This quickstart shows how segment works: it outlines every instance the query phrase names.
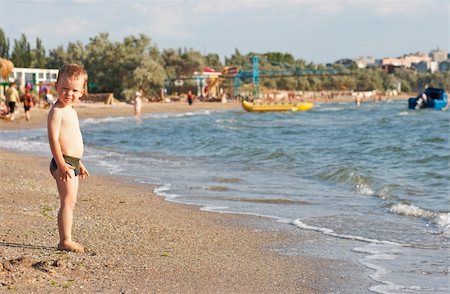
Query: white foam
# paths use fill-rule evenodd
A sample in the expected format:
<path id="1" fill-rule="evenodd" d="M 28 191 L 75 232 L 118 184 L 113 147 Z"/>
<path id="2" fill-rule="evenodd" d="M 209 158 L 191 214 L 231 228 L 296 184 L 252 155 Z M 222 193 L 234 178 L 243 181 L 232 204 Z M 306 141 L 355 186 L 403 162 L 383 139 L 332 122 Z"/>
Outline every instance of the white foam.
<path id="1" fill-rule="evenodd" d="M 44 142 L 32 140 L 30 140 L 22 138 L 23 139 L 13 140 L 1 140 L 0 143 L 0 147 L 3 148 L 7 149 L 11 149 L 15 151 L 25 152 L 29 153 L 46 155 L 50 153 L 49 149 L 48 142 Z"/>
<path id="2" fill-rule="evenodd" d="M 169 184 L 165 184 L 167 185 L 163 185 L 158 187 L 154 189 L 154 193 L 158 195 L 166 195 L 163 193 L 167 191 L 171 189 L 170 188 L 171 185 Z"/>
<path id="3" fill-rule="evenodd" d="M 375 193 L 369 185 L 363 184 L 358 184 L 357 186 L 356 184 L 356 189 L 357 193 L 364 195 L 374 195 Z"/>
<path id="4" fill-rule="evenodd" d="M 391 276 L 391 272 L 385 267 L 379 264 L 387 260 L 394 260 L 398 258 L 403 258 L 401 254 L 409 254 L 405 252 L 401 253 L 401 247 L 387 244 L 369 244 L 362 247 L 353 248 L 355 249 L 351 250 L 358 253 L 369 254 L 358 260 L 359 263 L 370 269 L 374 270 L 374 273 L 369 276 L 373 281 L 380 283 L 370 287 L 369 291 L 382 294 L 401 293 L 446 293 L 446 289 L 438 288 L 425 287 L 412 284 L 415 281 L 410 281 L 412 285 L 399 285 L 386 280 Z"/>
<path id="5" fill-rule="evenodd" d="M 320 232 L 326 235 L 327 235 L 343 239 L 346 239 L 360 241 L 368 243 L 379 244 L 397 245 L 400 246 L 411 246 L 408 244 L 402 244 L 394 242 L 374 239 L 367 238 L 359 236 L 350 235 L 344 234 L 339 234 L 334 231 L 334 230 L 327 228 L 317 227 L 308 225 L 304 223 L 299 219 L 297 219 L 292 222 L 292 224 L 302 229 L 310 230 Z"/>
<path id="6" fill-rule="evenodd" d="M 440 213 L 423 209 L 413 204 L 398 203 L 391 206 L 388 211 L 395 214 L 414 217 L 425 218 L 431 220 L 432 222 L 440 227 L 445 227 L 450 226 L 450 213 Z"/>
<path id="7" fill-rule="evenodd" d="M 132 117 L 116 116 L 118 117 L 112 117 L 92 118 L 87 118 L 80 121 L 80 125 L 83 126 L 91 125 L 96 124 L 104 124 L 114 122 L 118 122 L 127 120 L 131 120 L 134 118 Z"/>
<path id="8" fill-rule="evenodd" d="M 211 115 L 212 113 L 211 111 L 207 110 L 199 110 L 194 112 L 172 113 L 149 113 L 144 115 L 143 118 L 163 119 L 166 118 L 176 118 L 192 116 L 201 115 Z"/>

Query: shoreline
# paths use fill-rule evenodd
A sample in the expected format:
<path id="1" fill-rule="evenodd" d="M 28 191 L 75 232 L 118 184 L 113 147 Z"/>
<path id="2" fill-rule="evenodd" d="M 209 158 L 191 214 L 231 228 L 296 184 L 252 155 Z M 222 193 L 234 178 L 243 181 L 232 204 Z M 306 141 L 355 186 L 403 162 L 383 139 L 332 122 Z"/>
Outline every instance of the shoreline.
<path id="1" fill-rule="evenodd" d="M 234 100 L 226 103 L 216 102 L 203 102 L 195 101 L 192 105 L 182 102 L 173 102 L 169 103 L 161 102 L 142 102 L 142 114 L 168 112 L 168 113 L 181 112 L 188 112 L 202 110 L 227 110 L 234 109 L 244 111 L 239 101 Z M 134 116 L 133 105 L 125 102 L 120 102 L 113 104 L 106 104 L 99 102 L 79 102 L 73 106 L 77 111 L 80 119 L 87 118 L 94 118 L 112 116 Z M 30 112 L 31 116 L 30 121 L 26 121 L 22 103 L 17 108 L 20 114 L 16 114 L 16 119 L 12 122 L 0 118 L 0 129 L 9 130 L 14 130 L 22 128 L 39 128 L 46 127 L 46 121 L 48 109 L 32 107 Z M 319 100 L 305 100 L 305 102 L 321 103 L 325 104 L 332 103 L 350 103 L 355 101 L 350 99 L 338 100 Z M 397 100 L 405 100 L 406 103 L 408 95 L 398 95 L 400 96 L 380 97 L 378 101 Z M 373 99 L 363 99 L 362 104 L 375 102 Z"/>
<path id="2" fill-rule="evenodd" d="M 282 254 L 278 249 L 293 244 L 320 242 L 320 234 L 302 231 L 293 227 L 278 224 L 273 220 L 262 217 L 201 211 L 198 206 L 187 205 L 170 202 L 152 193 L 154 186 L 136 183 L 128 178 L 95 174 L 80 184 L 80 191 L 74 219 L 74 238 L 91 250 L 86 254 L 63 253 L 55 249 L 58 239 L 56 221 L 58 202 L 55 183 L 48 172 L 48 158 L 18 153 L 8 150 L 0 150 L 0 157 L 4 165 L 0 173 L 3 184 L 0 188 L 0 290 L 56 292 L 70 289 L 85 292 L 118 292 L 137 293 L 148 292 L 217 293 L 307 293 L 347 292 L 356 289 L 358 293 L 367 292 L 367 287 L 355 275 L 358 270 L 352 262 L 338 259 L 308 256 L 304 254 Z M 132 107 L 119 107 L 112 115 L 110 107 L 84 107 L 80 104 L 77 108 L 80 118 L 120 115 L 132 115 Z M 9 125 L 18 125 L 17 129 L 28 127 L 29 122 L 19 120 Z M 188 111 L 202 109 L 200 104 L 195 109 L 180 105 L 178 111 Z M 160 109 L 153 107 L 142 112 L 162 112 L 163 104 Z M 45 111 L 40 123 L 45 123 Z"/>

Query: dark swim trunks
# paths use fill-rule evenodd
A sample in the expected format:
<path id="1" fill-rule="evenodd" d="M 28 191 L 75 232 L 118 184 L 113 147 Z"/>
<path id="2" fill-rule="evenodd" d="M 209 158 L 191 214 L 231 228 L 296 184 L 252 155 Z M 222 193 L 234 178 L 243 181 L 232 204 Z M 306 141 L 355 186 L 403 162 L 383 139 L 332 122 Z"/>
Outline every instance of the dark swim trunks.
<path id="1" fill-rule="evenodd" d="M 74 157 L 63 155 L 63 157 L 66 163 L 74 167 L 75 176 L 78 176 L 80 173 L 80 167 L 79 169 L 80 163 L 80 159 Z M 57 170 L 57 166 L 56 162 L 54 158 L 52 158 L 50 165 L 50 171 L 52 174 Z"/>

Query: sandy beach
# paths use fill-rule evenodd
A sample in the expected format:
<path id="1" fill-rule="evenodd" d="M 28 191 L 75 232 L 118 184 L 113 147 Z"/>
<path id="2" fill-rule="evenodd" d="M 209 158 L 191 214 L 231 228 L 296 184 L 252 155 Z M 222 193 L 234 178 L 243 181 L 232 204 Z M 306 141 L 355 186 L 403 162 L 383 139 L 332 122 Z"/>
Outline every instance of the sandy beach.
<path id="1" fill-rule="evenodd" d="M 58 239 L 56 216 L 59 204 L 55 183 L 48 171 L 49 158 L 16 153 L 10 150 L 0 150 L 1 169 L 0 176 L 0 292 L 5 293 L 233 293 L 365 293 L 368 286 L 354 278 L 362 266 L 347 260 L 315 257 L 299 254 L 283 254 L 280 248 L 293 242 L 297 244 L 319 242 L 319 235 L 289 227 L 261 217 L 214 213 L 201 211 L 199 207 L 172 203 L 154 195 L 151 186 L 134 183 L 132 179 L 93 174 L 81 184 L 75 213 L 73 233 L 75 240 L 87 246 L 88 252 L 83 254 L 69 253 L 56 250 Z M 134 115 L 132 106 L 127 104 L 108 105 L 79 103 L 76 107 L 80 118 L 108 116 Z M 201 109 L 227 109 L 241 107 L 233 103 L 196 103 L 190 107 L 186 104 L 143 103 L 143 112 L 183 112 Z M 27 122 L 22 111 L 14 122 L 0 121 L 0 129 L 40 128 L 45 127 L 47 110 L 34 108 L 32 112 L 32 120 Z"/>

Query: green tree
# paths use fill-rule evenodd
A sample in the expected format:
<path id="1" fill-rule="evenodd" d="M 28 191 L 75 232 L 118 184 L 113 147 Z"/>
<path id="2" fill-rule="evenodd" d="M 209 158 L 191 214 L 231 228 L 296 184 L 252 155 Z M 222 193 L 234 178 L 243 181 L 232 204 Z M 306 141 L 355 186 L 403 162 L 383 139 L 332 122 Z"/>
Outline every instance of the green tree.
<path id="1" fill-rule="evenodd" d="M 298 79 L 297 82 L 296 90 L 305 91 L 311 91 L 312 88 L 309 82 L 309 79 L 304 77 L 302 77 Z"/>
<path id="2" fill-rule="evenodd" d="M 402 91 L 406 92 L 410 92 L 412 91 L 416 92 L 418 91 L 422 91 L 425 85 L 418 85 L 417 80 L 417 72 L 414 71 L 410 69 L 401 68 L 399 69 L 395 69 L 395 70 L 393 74 L 398 80 L 399 83 L 400 81 Z"/>
<path id="3" fill-rule="evenodd" d="M 242 55 L 238 49 L 235 49 L 235 53 L 230 56 L 232 57 L 228 58 L 225 58 L 225 65 L 230 66 L 235 66 L 242 70 L 248 70 L 252 68 L 251 60 L 251 56 L 250 54 L 244 55 Z"/>
<path id="4" fill-rule="evenodd" d="M 435 71 L 437 72 L 429 73 L 417 73 L 417 83 L 419 88 L 418 91 L 420 91 L 426 86 L 430 86 L 443 88 L 449 90 L 450 90 L 449 85 L 450 87 L 450 71 L 443 72 Z"/>
<path id="5" fill-rule="evenodd" d="M 30 66 L 34 68 L 45 68 L 47 67 L 47 63 L 46 52 L 42 43 L 42 41 L 40 38 L 36 38 L 36 46 L 35 48 L 31 50 L 31 56 L 32 58 Z"/>
<path id="6" fill-rule="evenodd" d="M 19 40 L 14 40 L 14 45 L 11 57 L 12 62 L 14 63 L 15 67 L 19 67 L 24 68 L 30 67 L 32 58 L 30 45 L 25 35 L 26 34 L 22 34 Z"/>
<path id="7" fill-rule="evenodd" d="M 263 55 L 269 62 L 272 62 L 282 64 L 293 65 L 295 61 L 295 60 L 292 54 L 288 53 L 274 52 L 268 52 Z"/>
<path id="8" fill-rule="evenodd" d="M 162 60 L 156 47 L 151 45 L 151 40 L 142 34 L 137 37 L 133 36 L 125 37 L 122 43 L 110 41 L 108 33 L 102 33 L 91 39 L 86 48 L 86 55 L 85 66 L 89 74 L 91 87 L 89 91 L 98 92 L 113 92 L 115 97 L 120 98 L 126 98 L 127 94 L 138 89 L 140 87 L 151 87 L 145 91 L 150 92 L 155 91 L 161 87 L 162 83 L 160 80 L 163 75 L 160 71 Z M 150 77 L 154 74 L 156 76 L 147 82 L 143 79 Z M 146 69 L 151 71 L 144 73 Z"/>
<path id="9" fill-rule="evenodd" d="M 209 53 L 208 55 L 204 56 L 206 66 L 213 68 L 217 71 L 221 71 L 223 66 L 220 60 L 220 58 L 218 54 Z"/>
<path id="10" fill-rule="evenodd" d="M 6 36 L 3 30 L 0 27 L 0 58 L 10 59 L 9 58 L 9 53 L 10 47 L 9 40 Z"/>
<path id="11" fill-rule="evenodd" d="M 155 95 L 159 95 L 159 90 L 164 86 L 164 82 L 167 76 L 165 71 L 161 64 L 155 61 L 150 55 L 146 55 L 141 61 L 138 67 L 134 70 L 133 75 L 133 80 L 135 85 L 139 85 L 139 88 L 143 89 L 148 94 L 153 96 Z"/>
<path id="12" fill-rule="evenodd" d="M 361 69 L 357 71 L 356 72 L 356 77 L 357 81 L 355 90 L 358 91 L 367 91 L 380 90 L 384 90 L 383 84 L 383 80 L 381 76 L 381 71 L 376 69 Z"/>
<path id="13" fill-rule="evenodd" d="M 184 76 L 192 76 L 195 71 L 201 71 L 205 66 L 205 61 L 203 57 L 200 52 L 192 50 L 184 50 L 180 55 L 182 63 L 181 64 L 181 70 L 180 74 Z"/>
<path id="14" fill-rule="evenodd" d="M 395 75 L 383 73 L 382 75 L 383 79 L 383 86 L 384 90 L 393 90 L 397 89 L 397 85 L 399 81 L 397 79 L 395 76 Z"/>
<path id="15" fill-rule="evenodd" d="M 57 49 L 50 50 L 48 60 L 47 66 L 50 68 L 57 69 L 61 68 L 66 62 L 68 60 L 67 53 L 62 45 L 61 45 L 56 48 Z"/>
<path id="16" fill-rule="evenodd" d="M 74 63 L 79 64 L 84 66 L 87 58 L 87 55 L 85 47 L 80 41 L 78 41 L 74 43 L 70 42 L 69 43 L 67 47 L 67 53 L 65 59 L 65 63 Z"/>
<path id="17" fill-rule="evenodd" d="M 297 83 L 294 78 L 290 77 L 280 77 L 282 78 L 278 78 L 277 81 L 276 85 L 277 89 L 284 90 L 289 90 L 287 91 L 295 90 L 297 85 Z"/>
<path id="18" fill-rule="evenodd" d="M 338 90 L 348 91 L 352 90 L 356 88 L 356 81 L 353 77 L 349 75 L 344 75 L 346 76 L 339 76 L 336 80 L 336 84 L 337 82 L 335 89 Z"/>
<path id="19" fill-rule="evenodd" d="M 180 56 L 179 55 L 176 50 L 172 49 L 166 49 L 162 51 L 161 57 L 166 73 L 169 78 L 174 78 L 178 76 L 181 71 L 182 66 L 181 65 L 182 61 Z"/>
<path id="20" fill-rule="evenodd" d="M 119 97 L 122 91 L 122 88 L 120 84 L 120 79 L 114 71 L 115 67 L 118 62 L 115 51 L 116 51 L 116 47 L 109 39 L 109 33 L 101 33 L 90 40 L 90 43 L 86 46 L 87 56 L 85 67 L 89 75 L 89 91 L 102 93 L 113 92 L 116 97 Z"/>

